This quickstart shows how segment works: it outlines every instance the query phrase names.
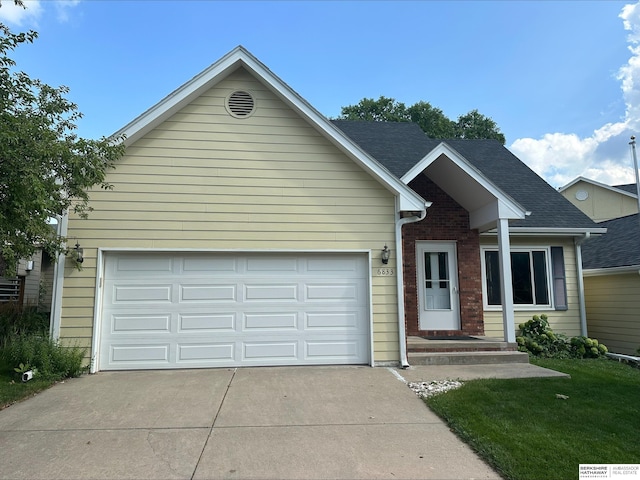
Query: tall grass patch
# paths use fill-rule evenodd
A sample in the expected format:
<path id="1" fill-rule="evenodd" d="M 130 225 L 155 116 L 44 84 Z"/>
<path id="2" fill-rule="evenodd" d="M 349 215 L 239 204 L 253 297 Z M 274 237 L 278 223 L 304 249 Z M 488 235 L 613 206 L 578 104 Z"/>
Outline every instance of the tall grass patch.
<path id="1" fill-rule="evenodd" d="M 32 369 L 37 371 L 36 376 L 46 379 L 57 380 L 69 377 L 77 377 L 88 370 L 88 366 L 83 365 L 86 349 L 75 346 L 65 346 L 47 336 L 31 335 L 20 335 L 11 338 L 8 344 L 3 350 L 3 355 L 7 363 L 16 367 L 22 366 L 22 370 Z"/>

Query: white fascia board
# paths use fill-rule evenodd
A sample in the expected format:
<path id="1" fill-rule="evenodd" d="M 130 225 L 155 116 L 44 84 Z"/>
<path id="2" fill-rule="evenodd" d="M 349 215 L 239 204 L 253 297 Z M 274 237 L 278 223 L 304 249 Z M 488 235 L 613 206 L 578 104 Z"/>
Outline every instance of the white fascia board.
<path id="1" fill-rule="evenodd" d="M 635 273 L 640 274 L 640 265 L 630 265 L 632 266 L 612 267 L 608 268 L 586 269 L 583 270 L 583 276 L 587 277 L 598 276 L 612 275 L 631 274 Z"/>
<path id="2" fill-rule="evenodd" d="M 496 199 L 495 201 L 469 213 L 470 228 L 481 231 L 492 226 L 495 226 L 497 219 L 524 219 L 526 215 L 526 211 L 524 214 L 521 210 L 514 210 L 511 205 L 504 202 L 500 199 Z"/>
<path id="3" fill-rule="evenodd" d="M 223 73 L 228 74 L 237 66 L 248 53 L 243 47 L 239 46 L 203 71 L 172 92 L 159 102 L 112 135 L 112 137 L 126 135 L 125 145 L 129 145 L 148 132 L 198 96 L 217 82 Z"/>
<path id="4" fill-rule="evenodd" d="M 596 228 L 557 228 L 535 227 L 516 227 L 510 226 L 510 235 L 515 236 L 519 235 L 524 236 L 582 236 L 587 233 L 594 235 L 601 235 L 606 233 L 607 229 L 602 227 Z M 489 236 L 497 234 L 493 229 L 492 231 L 483 232 L 481 235 Z"/>
<path id="5" fill-rule="evenodd" d="M 218 61 L 177 89 L 117 132 L 113 136 L 126 135 L 125 145 L 129 145 L 154 128 L 237 68 L 241 66 L 252 72 L 280 98 L 324 135 L 390 191 L 400 199 L 398 203 L 402 211 L 424 211 L 426 207 L 423 199 L 354 143 L 305 100 L 242 46 L 238 46 Z"/>
<path id="6" fill-rule="evenodd" d="M 519 219 L 523 219 L 528 213 L 526 209 L 519 204 L 508 195 L 491 182 L 487 177 L 464 158 L 461 154 L 444 142 L 442 142 L 430 152 L 404 175 L 401 179 L 406 185 L 414 179 L 442 155 L 444 155 L 498 200 L 499 208 L 505 215 L 514 215 L 499 218 Z"/>
<path id="7" fill-rule="evenodd" d="M 578 177 L 566 185 L 558 188 L 558 192 L 562 192 L 569 188 L 577 183 L 582 182 L 588 183 L 593 185 L 613 192 L 619 194 L 625 195 L 635 199 L 637 195 L 627 191 L 619 189 L 613 186 L 608 185 L 583 177 Z"/>

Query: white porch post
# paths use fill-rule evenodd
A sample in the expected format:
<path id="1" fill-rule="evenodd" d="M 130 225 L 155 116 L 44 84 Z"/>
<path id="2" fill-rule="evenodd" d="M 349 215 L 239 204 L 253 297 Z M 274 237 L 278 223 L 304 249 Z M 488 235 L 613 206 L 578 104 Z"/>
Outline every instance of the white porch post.
<path id="1" fill-rule="evenodd" d="M 515 324 L 513 300 L 511 264 L 510 253 L 509 227 L 507 219 L 500 218 L 497 223 L 500 277 L 500 282 L 502 305 L 504 340 L 508 342 L 515 342 Z"/>

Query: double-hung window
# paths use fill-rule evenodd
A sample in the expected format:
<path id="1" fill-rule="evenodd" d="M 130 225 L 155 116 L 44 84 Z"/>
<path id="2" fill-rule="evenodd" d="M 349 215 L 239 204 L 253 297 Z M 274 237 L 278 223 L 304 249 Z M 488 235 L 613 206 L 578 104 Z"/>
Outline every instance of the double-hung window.
<path id="1" fill-rule="evenodd" d="M 563 253 L 562 247 L 552 247 L 548 248 L 519 248 L 511 250 L 512 286 L 514 306 L 546 307 L 553 307 L 555 299 L 555 308 L 559 310 L 566 309 L 566 288 Z M 500 274 L 498 251 L 493 249 L 483 249 L 483 255 L 485 300 L 488 307 L 501 305 Z"/>

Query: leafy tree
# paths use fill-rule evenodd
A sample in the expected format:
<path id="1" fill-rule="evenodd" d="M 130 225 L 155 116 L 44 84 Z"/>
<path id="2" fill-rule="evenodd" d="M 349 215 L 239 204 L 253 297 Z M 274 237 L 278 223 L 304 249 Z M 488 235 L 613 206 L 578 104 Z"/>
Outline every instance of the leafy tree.
<path id="1" fill-rule="evenodd" d="M 368 98 L 364 98 L 356 105 L 344 107 L 341 110 L 342 114 L 341 118 L 351 120 L 374 121 L 383 121 L 398 122 L 409 121 L 409 118 L 406 106 L 402 103 L 398 102 L 394 99 L 380 96 L 378 100 Z"/>
<path id="2" fill-rule="evenodd" d="M 434 107 L 428 102 L 420 101 L 408 107 L 392 98 L 380 96 L 378 100 L 370 98 L 363 98 L 358 104 L 342 107 L 339 119 L 352 120 L 385 121 L 396 122 L 415 122 L 431 138 L 443 138 L 495 139 L 504 144 L 505 138 L 496 123 L 490 118 L 483 115 L 476 110 L 472 110 L 465 115 L 461 115 L 456 122 L 451 120 L 438 108 Z"/>
<path id="3" fill-rule="evenodd" d="M 456 137 L 470 139 L 495 139 L 499 141 L 503 144 L 505 143 L 505 138 L 496 123 L 490 118 L 483 115 L 474 109 L 466 114 L 459 117 L 455 127 L 456 129 Z"/>
<path id="4" fill-rule="evenodd" d="M 37 32 L 14 34 L 6 27 L 0 24 L 0 254 L 6 266 L 5 276 L 15 275 L 18 260 L 32 255 L 38 248 L 42 248 L 55 258 L 64 248 L 66 239 L 59 237 L 49 224 L 48 220 L 70 209 L 85 218 L 90 210 L 88 189 L 97 185 L 103 188 L 111 188 L 105 181 L 106 172 L 124 152 L 123 138 L 105 138 L 94 140 L 80 138 L 75 134 L 76 122 L 82 116 L 76 105 L 65 98 L 69 88 L 63 86 L 55 88 L 14 69 L 15 63 L 8 55 L 21 44 L 32 43 L 37 37 Z"/>
<path id="5" fill-rule="evenodd" d="M 408 114 L 411 121 L 417 123 L 428 136 L 434 138 L 453 138 L 457 136 L 456 124 L 449 119 L 439 108 L 435 108 L 429 102 L 420 101 L 413 105 L 407 109 Z"/>

